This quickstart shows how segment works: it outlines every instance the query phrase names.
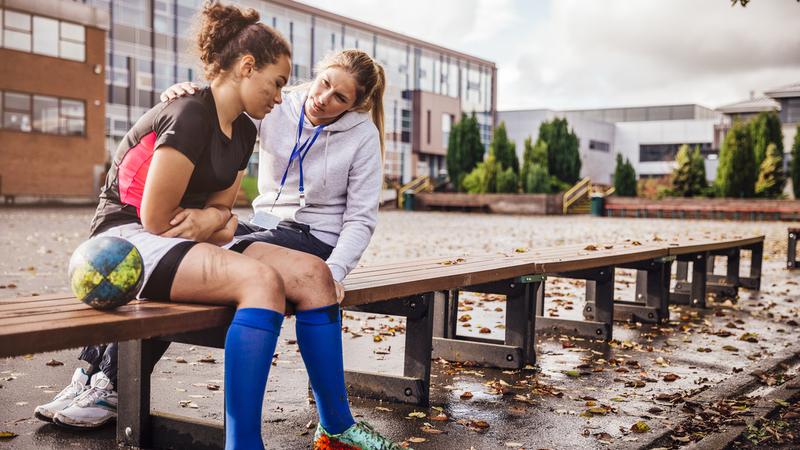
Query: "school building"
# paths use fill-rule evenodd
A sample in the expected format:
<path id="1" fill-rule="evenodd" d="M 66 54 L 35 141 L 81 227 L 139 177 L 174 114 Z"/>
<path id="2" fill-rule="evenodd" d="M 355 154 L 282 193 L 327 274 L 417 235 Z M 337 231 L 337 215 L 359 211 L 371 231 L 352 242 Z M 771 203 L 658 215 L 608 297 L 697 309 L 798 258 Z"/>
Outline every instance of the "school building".
<path id="1" fill-rule="evenodd" d="M 765 90 L 764 95 L 714 109 L 694 104 L 685 104 L 559 111 L 547 109 L 508 111 L 498 111 L 498 122 L 505 122 L 510 140 L 515 140 L 518 155 L 521 160 L 524 149 L 523 142 L 529 137 L 536 141 L 540 124 L 557 117 L 566 118 L 570 127 L 580 139 L 581 176 L 591 178 L 595 183 L 612 184 L 616 155 L 620 154 L 632 162 L 638 177 L 660 177 L 671 173 L 676 166 L 675 158 L 681 145 L 686 144 L 699 147 L 705 159 L 707 177 L 711 182 L 716 176 L 720 147 L 734 120 L 747 120 L 764 111 L 778 111 L 781 120 L 784 142 L 784 162 L 788 168 L 791 148 L 797 126 L 800 121 L 800 83 Z"/>
<path id="2" fill-rule="evenodd" d="M 0 195 L 8 202 L 19 196 L 91 197 L 96 195 L 105 169 L 106 154 L 104 126 L 106 89 L 104 78 L 105 42 L 109 21 L 103 12 L 80 3 L 34 0 L 0 0 L 0 117 Z"/>
<path id="3" fill-rule="evenodd" d="M 159 93 L 180 80 L 203 82 L 200 64 L 194 53 L 193 25 L 203 0 L 0 0 L 2 27 L 0 80 L 2 127 L 0 131 L 0 196 L 95 196 L 107 163 L 125 133 L 146 110 L 158 103 Z M 314 64 L 329 53 L 350 47 L 367 51 L 385 67 L 387 78 L 385 102 L 386 177 L 403 183 L 422 175 L 436 175 L 445 169 L 447 138 L 451 125 L 464 113 L 477 115 L 484 144 L 489 148 L 496 111 L 496 68 L 495 63 L 290 0 L 240 0 L 231 3 L 259 10 L 263 21 L 279 30 L 293 44 L 293 82 L 311 79 Z M 259 157 L 255 151 L 250 169 L 255 173 Z"/>

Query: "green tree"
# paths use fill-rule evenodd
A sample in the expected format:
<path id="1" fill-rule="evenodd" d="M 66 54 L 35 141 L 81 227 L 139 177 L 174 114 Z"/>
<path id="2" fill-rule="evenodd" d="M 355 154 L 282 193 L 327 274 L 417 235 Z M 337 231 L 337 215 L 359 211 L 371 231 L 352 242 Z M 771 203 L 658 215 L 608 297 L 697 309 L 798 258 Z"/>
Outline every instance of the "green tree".
<path id="1" fill-rule="evenodd" d="M 555 176 L 559 180 L 568 184 L 573 184 L 578 181 L 580 175 L 581 163 L 579 151 L 579 141 L 575 133 L 569 130 L 567 119 L 561 118 L 556 118 L 549 122 L 544 122 L 540 125 L 539 134 L 539 139 L 547 144 L 547 149 L 548 161 L 547 168 L 550 174 Z"/>
<path id="2" fill-rule="evenodd" d="M 676 157 L 677 166 L 673 174 L 673 183 L 672 194 L 684 197 L 691 197 L 703 194 L 707 188 L 707 184 L 704 159 L 697 145 L 692 152 L 687 144 L 685 144 L 680 147 Z"/>
<path id="3" fill-rule="evenodd" d="M 637 185 L 635 169 L 627 158 L 623 161 L 623 158 L 621 154 L 617 154 L 615 171 L 613 176 L 613 180 L 616 194 L 620 196 L 635 197 L 637 194 Z"/>
<path id="4" fill-rule="evenodd" d="M 497 167 L 501 169 L 497 172 L 496 185 L 496 193 L 518 193 L 519 187 L 519 182 L 517 173 L 510 167 L 503 169 L 500 168 L 499 162 Z"/>
<path id="5" fill-rule="evenodd" d="M 546 167 L 540 164 L 535 163 L 531 163 L 522 182 L 523 182 L 523 188 L 526 193 L 548 193 L 552 192 L 551 179 Z"/>
<path id="6" fill-rule="evenodd" d="M 532 140 L 529 136 L 524 142 L 523 164 L 520 175 L 520 181 L 522 186 L 522 190 L 527 193 L 551 193 L 550 175 L 548 171 L 547 162 L 548 157 L 547 144 L 541 140 L 537 140 L 536 145 L 532 145 Z"/>
<path id="7" fill-rule="evenodd" d="M 783 168 L 783 159 L 777 147 L 774 143 L 770 143 L 768 147 L 766 156 L 759 168 L 759 175 L 755 185 L 755 192 L 757 196 L 768 198 L 781 198 L 786 180 L 785 174 Z"/>
<path id="8" fill-rule="evenodd" d="M 453 125 L 448 142 L 448 149 L 446 159 L 446 163 L 451 182 L 457 190 L 462 190 L 464 177 L 474 169 L 483 160 L 485 149 L 480 139 L 480 129 L 474 112 L 470 117 L 463 113 L 460 121 Z"/>
<path id="9" fill-rule="evenodd" d="M 448 140 L 448 145 L 446 157 L 446 166 L 450 180 L 456 190 L 460 190 L 465 174 L 463 170 L 464 165 L 463 160 L 464 159 L 462 141 L 463 134 L 462 130 L 466 115 L 463 115 L 461 121 L 452 124 Z"/>
<path id="10" fill-rule="evenodd" d="M 752 148 L 752 139 L 750 135 L 750 130 L 747 124 L 742 122 L 736 122 L 728 132 L 723 142 L 720 152 L 719 163 L 716 182 L 719 195 L 723 197 L 730 197 L 745 198 L 754 196 L 756 178 L 754 160 L 754 154 Z"/>
<path id="11" fill-rule="evenodd" d="M 494 129 L 493 137 L 490 146 L 490 151 L 494 154 L 497 161 L 501 166 L 502 169 L 511 168 L 515 174 L 515 175 L 519 173 L 519 162 L 516 153 L 516 147 L 514 142 L 508 139 L 506 127 L 504 122 L 502 122 Z"/>
<path id="12" fill-rule="evenodd" d="M 790 172 L 792 181 L 792 185 L 795 199 L 800 199 L 800 125 L 798 125 L 794 138 L 791 155 L 792 156 Z"/>
<path id="13" fill-rule="evenodd" d="M 767 148 L 770 143 L 775 143 L 781 160 L 782 162 L 784 149 L 783 144 L 783 138 L 780 119 L 778 114 L 774 111 L 759 113 L 750 123 L 751 136 L 753 140 L 753 148 L 755 160 L 755 167 L 759 167 L 765 158 L 767 153 Z"/>
<path id="14" fill-rule="evenodd" d="M 481 162 L 468 174 L 464 177 L 463 188 L 466 192 L 478 194 L 487 193 L 492 193 L 496 192 L 498 174 L 499 170 L 499 165 L 495 159 L 494 155 L 490 154 L 485 161 Z"/>

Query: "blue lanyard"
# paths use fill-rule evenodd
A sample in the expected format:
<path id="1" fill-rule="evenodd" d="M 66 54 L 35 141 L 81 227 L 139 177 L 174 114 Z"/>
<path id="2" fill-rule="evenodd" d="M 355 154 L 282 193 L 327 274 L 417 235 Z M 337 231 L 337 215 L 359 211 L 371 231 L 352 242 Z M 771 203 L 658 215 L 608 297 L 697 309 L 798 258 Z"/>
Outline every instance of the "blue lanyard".
<path id="1" fill-rule="evenodd" d="M 320 134 L 326 126 L 322 124 L 316 128 L 312 136 L 309 136 L 301 145 L 300 142 L 304 122 L 305 110 L 305 100 L 301 109 L 297 131 L 297 135 L 295 144 L 293 148 L 281 181 L 275 201 L 273 203 L 273 209 L 281 194 L 287 178 L 289 169 L 296 158 L 299 164 L 299 188 L 300 206 L 305 207 L 304 181 L 303 168 L 303 161 Z"/>

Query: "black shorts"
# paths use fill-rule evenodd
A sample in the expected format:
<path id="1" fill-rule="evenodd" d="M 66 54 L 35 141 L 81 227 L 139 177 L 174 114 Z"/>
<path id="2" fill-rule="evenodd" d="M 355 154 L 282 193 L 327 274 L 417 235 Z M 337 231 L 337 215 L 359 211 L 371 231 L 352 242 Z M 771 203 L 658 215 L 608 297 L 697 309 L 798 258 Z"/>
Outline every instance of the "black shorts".
<path id="1" fill-rule="evenodd" d="M 250 245 L 255 242 L 263 242 L 315 255 L 323 260 L 327 260 L 334 248 L 315 237 L 311 232 L 310 226 L 289 221 L 281 221 L 275 229 L 268 230 L 247 222 L 240 222 L 235 233 L 238 241 L 229 249 L 241 253 Z"/>

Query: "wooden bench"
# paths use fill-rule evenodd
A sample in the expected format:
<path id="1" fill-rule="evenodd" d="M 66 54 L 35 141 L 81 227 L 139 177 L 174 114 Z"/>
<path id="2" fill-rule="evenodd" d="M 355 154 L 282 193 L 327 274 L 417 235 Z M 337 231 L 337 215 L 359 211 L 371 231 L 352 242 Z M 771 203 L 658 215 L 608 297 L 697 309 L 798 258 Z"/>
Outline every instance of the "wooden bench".
<path id="1" fill-rule="evenodd" d="M 759 288 L 762 237 L 670 242 L 657 242 L 571 245 L 520 252 L 453 258 L 431 258 L 355 269 L 345 280 L 346 298 L 343 305 L 346 309 L 407 317 L 403 376 L 345 371 L 350 394 L 422 405 L 429 404 L 431 358 L 474 362 L 493 367 L 517 368 L 536 363 L 535 331 L 561 331 L 610 341 L 615 318 L 647 318 L 661 320 L 667 318 L 669 301 L 680 301 L 679 292 L 670 294 L 671 261 L 693 263 L 691 283 L 687 281 L 691 299 L 704 299 L 690 304 L 703 306 L 708 278 L 706 262 L 711 255 L 726 254 L 730 270 L 733 250 L 750 249 L 753 256 L 750 277 L 739 277 L 736 286 Z M 150 379 L 154 367 L 172 341 L 221 349 L 233 312 L 231 307 L 157 302 L 133 302 L 112 312 L 94 311 L 69 295 L 51 295 L 0 300 L 0 358 L 113 341 L 120 341 L 119 356 L 119 398 L 117 439 L 128 446 L 165 448 L 223 448 L 223 426 L 219 423 L 189 419 L 150 410 Z M 506 337 L 500 341 L 459 336 L 456 331 L 459 292 L 466 291 L 506 295 Z M 548 275 L 586 280 L 585 321 L 543 317 L 545 285 Z M 631 301 L 614 303 L 614 272 L 617 267 L 637 269 L 637 297 Z"/>
<path id="2" fill-rule="evenodd" d="M 795 269 L 800 268 L 800 260 L 797 259 L 797 250 L 798 236 L 800 236 L 800 228 L 789 228 L 787 231 L 788 236 L 787 259 L 787 268 L 791 270 L 791 269 Z"/>

